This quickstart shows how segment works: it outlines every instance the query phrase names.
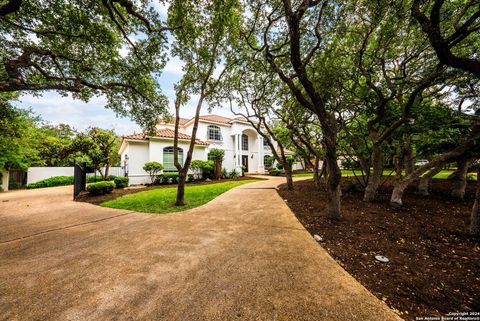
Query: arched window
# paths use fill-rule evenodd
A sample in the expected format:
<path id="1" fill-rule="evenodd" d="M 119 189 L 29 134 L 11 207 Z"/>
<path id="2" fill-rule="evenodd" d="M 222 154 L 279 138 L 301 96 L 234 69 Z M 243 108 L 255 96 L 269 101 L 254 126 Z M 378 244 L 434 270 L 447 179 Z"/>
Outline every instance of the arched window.
<path id="1" fill-rule="evenodd" d="M 248 136 L 244 134 L 242 136 L 241 143 L 242 149 L 243 151 L 247 151 L 249 150 L 248 143 Z"/>
<path id="2" fill-rule="evenodd" d="M 222 139 L 221 130 L 219 126 L 213 125 L 209 125 L 207 128 L 207 134 L 208 140 L 222 141 Z"/>
<path id="3" fill-rule="evenodd" d="M 269 155 L 265 155 L 264 158 L 264 166 L 265 170 L 266 170 L 270 169 L 273 163 L 273 157 Z"/>
<path id="4" fill-rule="evenodd" d="M 165 147 L 163 150 L 163 161 L 164 171 L 167 172 L 177 171 L 177 168 L 175 167 L 174 160 L 174 147 L 172 146 L 168 146 L 170 147 Z M 183 165 L 183 150 L 182 148 L 178 148 L 178 159 L 179 163 Z"/>

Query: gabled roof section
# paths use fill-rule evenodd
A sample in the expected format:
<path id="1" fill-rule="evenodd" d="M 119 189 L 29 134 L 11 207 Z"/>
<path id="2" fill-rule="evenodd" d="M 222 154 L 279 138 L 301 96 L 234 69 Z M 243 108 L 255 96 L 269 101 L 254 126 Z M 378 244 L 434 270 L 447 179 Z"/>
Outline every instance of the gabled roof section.
<path id="1" fill-rule="evenodd" d="M 173 139 L 175 134 L 174 130 L 168 129 L 160 129 L 162 130 L 157 130 L 155 134 L 153 135 L 149 135 L 146 133 L 139 133 L 135 134 L 127 135 L 123 137 L 125 139 L 142 141 L 147 140 L 150 138 L 171 138 Z M 191 136 L 183 133 L 178 132 L 178 138 L 182 140 L 191 140 Z M 195 144 L 200 145 L 208 145 L 208 143 L 202 141 L 197 139 L 195 143 Z"/>
<path id="2" fill-rule="evenodd" d="M 232 120 L 232 118 L 216 115 L 204 115 L 199 117 L 202 120 L 210 121 L 220 123 L 226 124 L 230 124 Z"/>

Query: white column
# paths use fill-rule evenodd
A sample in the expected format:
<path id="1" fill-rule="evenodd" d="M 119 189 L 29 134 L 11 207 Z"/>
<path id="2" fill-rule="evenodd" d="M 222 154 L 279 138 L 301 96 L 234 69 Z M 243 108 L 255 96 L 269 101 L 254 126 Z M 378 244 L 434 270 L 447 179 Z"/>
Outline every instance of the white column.
<path id="1" fill-rule="evenodd" d="M 260 134 L 259 136 L 258 141 L 259 146 L 258 149 L 259 161 L 258 172 L 261 174 L 265 173 L 264 172 L 264 153 L 263 138 Z"/>
<path id="2" fill-rule="evenodd" d="M 238 136 L 236 133 L 234 136 L 234 168 L 236 168 L 237 167 L 239 155 L 238 150 Z"/>
<path id="3" fill-rule="evenodd" d="M 237 134 L 237 143 L 238 141 L 237 148 L 238 151 L 237 156 L 237 167 L 241 167 L 242 163 L 242 147 L 241 134 Z"/>

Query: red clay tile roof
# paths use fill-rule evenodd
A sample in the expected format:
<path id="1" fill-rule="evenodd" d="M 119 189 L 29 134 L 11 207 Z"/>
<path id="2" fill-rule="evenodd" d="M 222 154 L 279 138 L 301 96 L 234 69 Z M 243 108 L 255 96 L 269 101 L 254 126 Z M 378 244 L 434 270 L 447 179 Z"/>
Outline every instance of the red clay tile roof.
<path id="1" fill-rule="evenodd" d="M 170 138 L 174 138 L 174 131 L 170 129 L 160 129 L 162 130 L 157 130 L 157 132 L 152 136 L 147 135 L 147 133 L 141 133 L 124 136 L 125 139 L 141 140 L 145 140 L 151 137 Z M 179 133 L 178 135 L 179 139 L 190 140 L 192 136 L 183 133 Z M 207 143 L 197 139 L 196 142 L 197 145 L 208 145 Z"/>
<path id="2" fill-rule="evenodd" d="M 200 119 L 215 122 L 229 124 L 232 120 L 232 118 L 225 117 L 217 115 L 204 115 L 199 117 Z"/>

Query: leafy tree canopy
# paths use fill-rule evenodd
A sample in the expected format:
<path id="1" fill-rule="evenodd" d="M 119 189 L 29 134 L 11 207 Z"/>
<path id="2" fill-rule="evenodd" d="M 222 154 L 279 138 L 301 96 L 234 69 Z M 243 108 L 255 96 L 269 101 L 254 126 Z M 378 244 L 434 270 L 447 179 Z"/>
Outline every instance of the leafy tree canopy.
<path id="1" fill-rule="evenodd" d="M 104 95 L 107 99 L 107 107 L 124 116 L 129 116 L 145 128 L 152 128 L 158 116 L 166 112 L 167 103 L 159 88 L 156 78 L 165 64 L 166 59 L 165 52 L 166 39 L 164 33 L 167 29 L 163 25 L 158 12 L 153 9 L 150 1 L 144 0 L 133 3 L 128 0 L 75 0 L 71 1 L 55 0 L 8 0 L 0 2 L 0 92 L 33 92 L 39 94 L 47 90 L 55 90 L 64 95 L 71 93 L 74 98 L 87 101 L 93 96 Z"/>

